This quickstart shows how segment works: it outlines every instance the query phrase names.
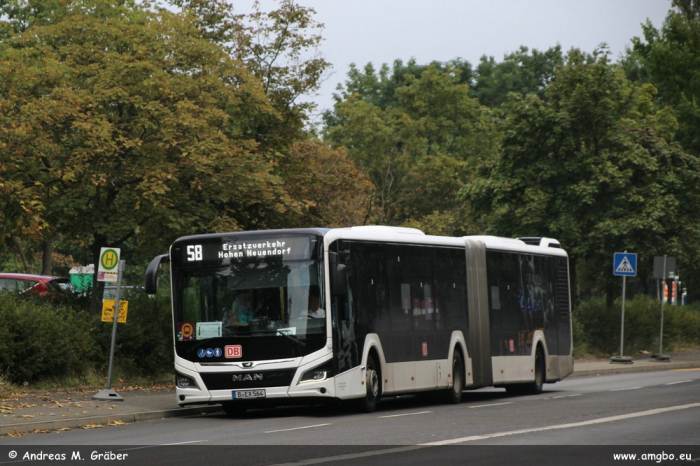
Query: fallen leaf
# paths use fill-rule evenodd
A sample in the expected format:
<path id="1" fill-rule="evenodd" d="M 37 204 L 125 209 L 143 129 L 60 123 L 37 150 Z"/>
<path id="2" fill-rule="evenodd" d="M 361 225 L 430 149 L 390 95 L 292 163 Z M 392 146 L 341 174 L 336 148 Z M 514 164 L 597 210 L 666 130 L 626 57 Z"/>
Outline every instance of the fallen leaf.
<path id="1" fill-rule="evenodd" d="M 105 427 L 103 425 L 99 424 L 95 424 L 91 422 L 91 423 L 79 427 L 82 429 L 86 429 L 99 428 Z"/>

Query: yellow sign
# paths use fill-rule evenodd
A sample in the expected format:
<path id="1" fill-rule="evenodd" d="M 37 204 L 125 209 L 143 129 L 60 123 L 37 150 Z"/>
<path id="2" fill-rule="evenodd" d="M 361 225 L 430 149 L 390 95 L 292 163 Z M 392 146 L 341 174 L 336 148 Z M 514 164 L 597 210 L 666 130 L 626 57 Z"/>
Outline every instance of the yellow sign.
<path id="1" fill-rule="evenodd" d="M 103 305 L 102 312 L 101 321 L 106 322 L 114 322 L 114 312 L 116 301 L 114 300 L 103 300 Z M 128 301 L 120 300 L 118 323 L 126 323 L 127 319 Z"/>
<path id="2" fill-rule="evenodd" d="M 101 249 L 98 267 L 98 281 L 109 282 L 114 282 L 118 281 L 118 266 L 120 258 L 120 248 L 101 248 Z"/>

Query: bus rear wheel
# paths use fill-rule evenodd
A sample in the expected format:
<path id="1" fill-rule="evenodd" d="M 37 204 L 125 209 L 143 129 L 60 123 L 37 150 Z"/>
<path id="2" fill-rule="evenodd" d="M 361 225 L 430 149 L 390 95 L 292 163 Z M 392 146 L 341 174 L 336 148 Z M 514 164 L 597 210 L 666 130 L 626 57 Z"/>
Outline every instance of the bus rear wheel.
<path id="1" fill-rule="evenodd" d="M 453 384 L 451 388 L 449 388 L 443 392 L 443 401 L 449 404 L 456 404 L 460 403 L 464 385 L 464 366 L 462 357 L 459 351 L 455 350 L 454 353 L 452 363 L 452 378 Z"/>
<path id="2" fill-rule="evenodd" d="M 514 384 L 506 385 L 506 391 L 510 394 L 516 395 L 527 394 L 534 395 L 542 393 L 543 386 L 546 376 L 546 370 L 544 352 L 539 346 L 535 354 L 534 375 L 534 379 L 532 382 L 520 384 Z"/>
<path id="3" fill-rule="evenodd" d="M 374 412 L 378 405 L 381 394 L 381 390 L 380 386 L 381 376 L 378 365 L 373 355 L 368 355 L 365 377 L 366 392 L 365 396 L 358 401 L 357 407 L 360 412 L 369 413 Z"/>

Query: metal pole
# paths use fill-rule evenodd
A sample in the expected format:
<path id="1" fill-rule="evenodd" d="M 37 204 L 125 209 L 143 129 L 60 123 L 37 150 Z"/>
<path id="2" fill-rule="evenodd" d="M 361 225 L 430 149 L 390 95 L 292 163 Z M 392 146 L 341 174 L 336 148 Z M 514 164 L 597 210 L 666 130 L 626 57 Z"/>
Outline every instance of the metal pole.
<path id="1" fill-rule="evenodd" d="M 112 373 L 117 330 L 120 299 L 121 284 L 125 261 L 121 260 L 118 267 L 118 274 L 117 289 L 115 301 L 115 306 L 113 324 L 113 330 L 111 344 L 109 364 L 107 385 L 106 389 L 111 389 Z"/>
<path id="2" fill-rule="evenodd" d="M 664 295 L 664 286 L 666 283 L 666 262 L 667 256 L 664 254 L 663 276 L 662 281 L 662 289 L 661 312 L 660 328 L 659 351 L 659 355 L 663 354 L 662 353 L 663 329 L 664 306 L 666 297 Z"/>
<path id="3" fill-rule="evenodd" d="M 100 400 L 123 401 L 123 398 L 113 390 L 111 388 L 114 355 L 117 329 L 119 312 L 120 295 L 122 276 L 125 264 L 125 261 L 120 260 L 118 267 L 117 289 L 113 319 L 113 330 L 111 344 L 107 384 L 107 388 L 92 396 L 92 399 Z"/>
<path id="4" fill-rule="evenodd" d="M 620 355 L 622 358 L 623 354 L 624 331 L 624 319 L 625 305 L 626 283 L 626 276 L 623 276 L 622 293 L 622 298 L 621 321 L 621 330 L 620 351 Z"/>

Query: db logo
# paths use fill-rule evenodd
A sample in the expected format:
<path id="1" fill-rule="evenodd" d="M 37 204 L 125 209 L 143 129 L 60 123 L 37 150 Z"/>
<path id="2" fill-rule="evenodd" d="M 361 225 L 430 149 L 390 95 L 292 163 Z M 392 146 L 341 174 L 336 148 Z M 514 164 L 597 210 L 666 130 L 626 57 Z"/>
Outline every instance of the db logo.
<path id="1" fill-rule="evenodd" d="M 229 346 L 225 346 L 225 357 L 228 358 L 241 358 L 242 356 L 242 346 L 240 345 L 227 345 Z"/>

